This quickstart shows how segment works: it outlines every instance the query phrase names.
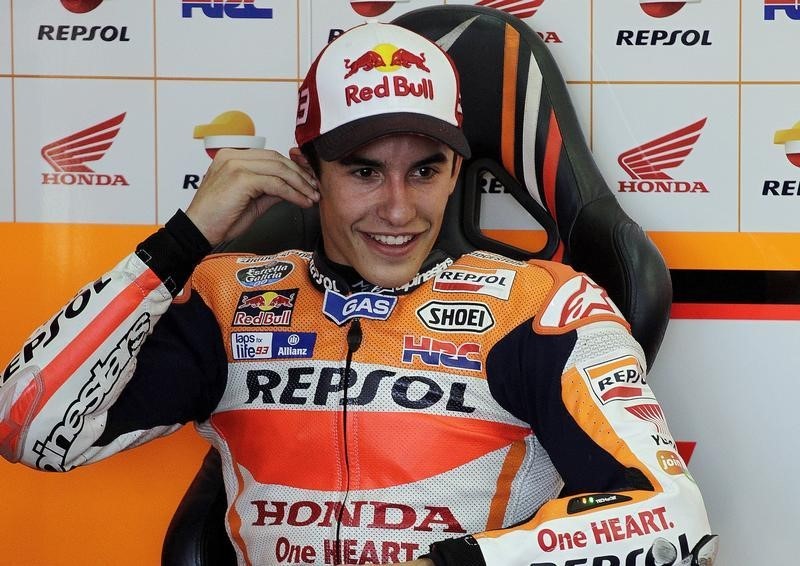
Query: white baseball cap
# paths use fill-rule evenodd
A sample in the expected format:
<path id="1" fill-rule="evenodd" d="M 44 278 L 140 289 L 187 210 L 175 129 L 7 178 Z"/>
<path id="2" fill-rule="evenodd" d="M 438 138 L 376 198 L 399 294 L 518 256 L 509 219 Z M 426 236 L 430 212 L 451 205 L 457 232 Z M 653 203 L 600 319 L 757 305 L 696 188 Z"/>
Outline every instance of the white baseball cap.
<path id="1" fill-rule="evenodd" d="M 350 29 L 325 47 L 312 64 L 300 88 L 295 136 L 299 147 L 312 141 L 319 157 L 327 161 L 337 160 L 374 139 L 394 133 L 415 133 L 441 141 L 463 156 L 470 157 L 469 146 L 461 128 L 462 120 L 458 74 L 450 57 L 433 42 L 407 29 L 390 24 L 368 23 Z"/>

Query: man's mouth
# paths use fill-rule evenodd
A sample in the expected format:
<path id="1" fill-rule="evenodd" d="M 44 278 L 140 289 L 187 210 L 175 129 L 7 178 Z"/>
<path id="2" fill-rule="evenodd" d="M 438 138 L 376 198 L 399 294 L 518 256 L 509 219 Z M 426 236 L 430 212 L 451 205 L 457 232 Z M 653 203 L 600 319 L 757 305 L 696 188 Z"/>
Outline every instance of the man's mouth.
<path id="1" fill-rule="evenodd" d="M 405 235 L 391 235 L 373 234 L 369 234 L 369 237 L 381 244 L 385 245 L 394 246 L 400 246 L 404 245 L 412 240 L 416 236 L 407 234 Z"/>

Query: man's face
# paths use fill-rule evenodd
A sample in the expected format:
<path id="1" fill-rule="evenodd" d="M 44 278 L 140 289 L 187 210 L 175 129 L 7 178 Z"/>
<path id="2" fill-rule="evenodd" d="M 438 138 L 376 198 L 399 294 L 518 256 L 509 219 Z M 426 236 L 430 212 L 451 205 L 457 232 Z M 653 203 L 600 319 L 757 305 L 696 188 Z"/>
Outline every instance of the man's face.
<path id="1" fill-rule="evenodd" d="M 320 163 L 320 199 L 319 204 L 325 252 L 331 261 L 351 266 L 365 279 L 376 285 L 388 288 L 400 286 L 411 280 L 431 250 L 439 233 L 446 204 L 456 182 L 460 160 L 448 146 L 426 137 L 414 135 L 392 135 L 373 141 L 340 160 Z"/>

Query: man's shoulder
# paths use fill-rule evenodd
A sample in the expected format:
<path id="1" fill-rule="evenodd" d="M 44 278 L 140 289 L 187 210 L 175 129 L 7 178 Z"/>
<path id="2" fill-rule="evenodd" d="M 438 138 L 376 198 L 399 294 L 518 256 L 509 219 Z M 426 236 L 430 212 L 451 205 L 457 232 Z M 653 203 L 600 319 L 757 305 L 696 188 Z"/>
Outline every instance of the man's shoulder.
<path id="1" fill-rule="evenodd" d="M 544 334 L 561 333 L 592 322 L 612 321 L 627 325 L 622 314 L 603 288 L 585 274 L 568 265 L 553 261 L 537 259 L 522 261 L 481 250 L 462 255 L 446 272 L 437 276 L 437 283 L 448 285 L 450 289 L 472 287 L 487 295 L 491 289 L 493 295 L 502 299 L 510 299 L 508 308 L 525 309 L 536 313 L 535 331 Z"/>
<path id="2" fill-rule="evenodd" d="M 244 285 L 248 286 L 259 285 L 275 280 L 281 279 L 297 268 L 305 266 L 312 256 L 311 252 L 293 249 L 266 255 L 233 252 L 215 253 L 206 257 L 196 268 L 193 277 L 194 282 L 213 280 L 233 274 Z"/>

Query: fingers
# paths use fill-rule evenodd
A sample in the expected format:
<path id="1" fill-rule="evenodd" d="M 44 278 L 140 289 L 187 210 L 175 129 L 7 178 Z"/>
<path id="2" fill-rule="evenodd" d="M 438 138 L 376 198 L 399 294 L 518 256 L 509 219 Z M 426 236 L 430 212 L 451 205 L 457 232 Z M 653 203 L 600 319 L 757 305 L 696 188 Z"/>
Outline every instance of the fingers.
<path id="1" fill-rule="evenodd" d="M 315 176 L 296 163 L 279 153 L 271 150 L 222 150 L 218 154 L 212 167 L 218 175 L 247 190 L 250 198 L 257 198 L 263 194 L 272 195 L 288 200 L 301 206 L 310 206 L 319 199 L 318 186 Z"/>
<path id="2" fill-rule="evenodd" d="M 223 149 L 217 153 L 186 212 L 191 219 L 212 245 L 229 238 L 232 232 L 241 232 L 259 215 L 279 201 L 284 200 L 302 207 L 310 207 L 320 199 L 316 179 L 312 173 L 278 152 L 258 149 L 246 150 Z"/>

